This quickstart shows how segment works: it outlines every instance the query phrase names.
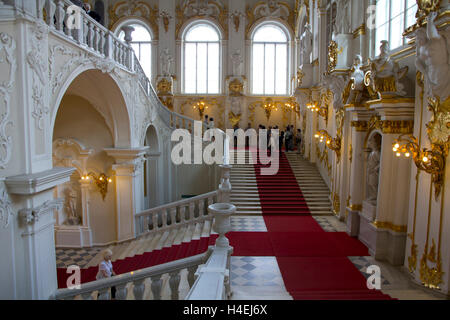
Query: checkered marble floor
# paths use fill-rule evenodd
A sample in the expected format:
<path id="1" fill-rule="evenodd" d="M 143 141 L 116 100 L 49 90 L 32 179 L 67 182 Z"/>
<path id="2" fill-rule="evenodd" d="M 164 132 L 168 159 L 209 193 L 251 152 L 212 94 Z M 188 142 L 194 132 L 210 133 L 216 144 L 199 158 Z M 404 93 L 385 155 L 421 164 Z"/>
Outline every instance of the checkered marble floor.
<path id="1" fill-rule="evenodd" d="M 370 274 L 366 273 L 367 268 L 372 265 L 377 265 L 377 262 L 372 259 L 371 257 L 359 256 L 355 256 L 353 257 L 348 257 L 350 260 L 364 276 L 367 280 L 370 276 Z M 389 285 L 391 284 L 383 274 L 383 270 L 381 273 L 381 284 L 384 285 Z"/>
<path id="2" fill-rule="evenodd" d="M 265 224 L 264 219 L 263 217 L 253 216 L 233 216 L 232 218 L 231 216 L 231 221 L 232 231 L 241 232 L 266 232 L 268 231 Z"/>
<path id="3" fill-rule="evenodd" d="M 88 248 L 84 249 L 56 249 L 56 260 L 57 268 L 66 268 L 72 265 L 77 265 L 81 268 L 85 268 L 85 266 L 103 249 L 99 248 Z"/>
<path id="4" fill-rule="evenodd" d="M 346 230 L 346 225 L 333 216 L 313 216 L 313 218 L 317 221 L 324 231 L 329 232 L 345 232 Z"/>
<path id="5" fill-rule="evenodd" d="M 275 257 L 231 257 L 231 283 L 235 286 L 247 286 L 270 287 L 276 287 L 285 290 L 284 282 Z"/>

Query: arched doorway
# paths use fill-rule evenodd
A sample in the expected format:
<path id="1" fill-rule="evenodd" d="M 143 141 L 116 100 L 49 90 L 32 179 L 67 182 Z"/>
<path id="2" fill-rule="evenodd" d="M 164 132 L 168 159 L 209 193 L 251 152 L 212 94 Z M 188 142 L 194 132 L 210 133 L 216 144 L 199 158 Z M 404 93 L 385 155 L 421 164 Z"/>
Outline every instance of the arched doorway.
<path id="1" fill-rule="evenodd" d="M 121 90 L 116 82 L 110 75 L 99 70 L 88 69 L 74 75 L 63 88 L 53 115 L 53 166 L 73 167 L 76 169 L 69 183 L 59 186 L 55 191 L 55 197 L 63 199 L 63 206 L 56 214 L 55 237 L 56 247 L 68 247 L 72 248 L 98 246 L 118 241 L 118 210 L 116 206 L 116 180 L 114 166 L 117 160 L 107 154 L 105 149 L 118 148 L 130 148 L 131 142 L 130 124 L 127 107 Z"/>
<path id="2" fill-rule="evenodd" d="M 159 144 L 157 131 L 155 127 L 151 125 L 148 128 L 146 133 L 144 145 L 149 148 L 146 158 L 144 169 L 144 209 L 149 209 L 162 204 L 163 200 L 163 191 L 161 187 L 162 176 L 161 155 Z"/>

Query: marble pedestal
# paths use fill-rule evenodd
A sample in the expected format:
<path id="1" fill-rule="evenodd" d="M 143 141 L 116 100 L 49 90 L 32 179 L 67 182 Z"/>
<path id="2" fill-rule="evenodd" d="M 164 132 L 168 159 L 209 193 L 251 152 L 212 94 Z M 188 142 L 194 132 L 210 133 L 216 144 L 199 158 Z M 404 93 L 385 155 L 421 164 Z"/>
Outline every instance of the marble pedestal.
<path id="1" fill-rule="evenodd" d="M 82 226 L 72 226 L 66 225 L 68 226 L 62 225 L 64 226 L 55 226 L 55 239 L 56 247 L 61 248 L 77 248 L 92 247 L 92 232 L 90 228 Z"/>

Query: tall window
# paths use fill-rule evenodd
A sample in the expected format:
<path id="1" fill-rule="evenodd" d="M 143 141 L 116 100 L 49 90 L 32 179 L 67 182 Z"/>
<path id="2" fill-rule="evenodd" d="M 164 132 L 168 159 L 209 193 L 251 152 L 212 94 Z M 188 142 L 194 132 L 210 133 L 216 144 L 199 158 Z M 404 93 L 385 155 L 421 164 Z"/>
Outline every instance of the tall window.
<path id="1" fill-rule="evenodd" d="M 149 79 L 151 79 L 152 59 L 152 50 L 151 46 L 152 40 L 151 35 L 147 29 L 143 26 L 139 24 L 132 24 L 128 25 L 135 29 L 132 33 L 132 40 L 131 45 L 134 50 L 137 57 L 145 73 Z M 124 41 L 125 35 L 124 31 L 119 32 L 119 39 Z"/>
<path id="2" fill-rule="evenodd" d="M 256 95 L 287 95 L 288 91 L 288 38 L 285 32 L 278 26 L 271 24 L 267 24 L 259 27 L 254 33 L 252 41 L 252 93 Z"/>
<path id="3" fill-rule="evenodd" d="M 380 41 L 385 40 L 389 41 L 390 45 L 390 49 L 395 49 L 405 44 L 406 40 L 402 35 L 404 30 L 415 22 L 415 14 L 417 10 L 417 5 L 416 0 L 377 0 L 376 7 L 376 42 L 375 55 L 379 55 L 380 51 L 379 47 Z"/>
<path id="4" fill-rule="evenodd" d="M 219 85 L 220 71 L 220 38 L 218 32 L 211 25 L 205 24 L 197 24 L 193 26 L 186 32 L 184 40 L 184 92 L 188 94 L 216 94 L 220 93 Z"/>

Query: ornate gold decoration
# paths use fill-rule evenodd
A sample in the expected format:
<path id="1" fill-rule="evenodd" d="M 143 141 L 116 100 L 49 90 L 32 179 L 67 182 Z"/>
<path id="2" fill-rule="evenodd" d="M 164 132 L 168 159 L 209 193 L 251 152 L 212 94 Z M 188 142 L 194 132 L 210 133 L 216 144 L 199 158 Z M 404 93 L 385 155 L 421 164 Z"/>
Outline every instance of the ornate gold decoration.
<path id="1" fill-rule="evenodd" d="M 160 99 L 162 104 L 168 108 L 168 109 L 173 111 L 174 108 L 173 103 L 173 98 L 171 97 L 166 97 L 160 96 L 159 99 Z"/>
<path id="2" fill-rule="evenodd" d="M 255 24 L 259 23 L 259 21 L 265 18 L 270 17 L 271 19 L 280 20 L 288 24 L 291 28 L 291 30 L 295 30 L 295 13 L 287 2 L 275 1 L 259 1 L 252 7 L 248 5 L 246 6 L 247 22 L 246 31 L 246 35 L 247 39 L 250 39 L 250 31 Z"/>
<path id="3" fill-rule="evenodd" d="M 443 282 L 442 278 L 444 273 L 442 270 L 441 254 L 438 251 L 437 258 L 432 257 L 436 264 L 435 268 L 430 268 L 427 263 L 427 260 L 429 260 L 429 255 L 427 247 L 426 247 L 421 259 L 419 273 L 420 271 L 420 278 L 424 286 L 433 289 L 440 289 L 439 285 Z"/>
<path id="4" fill-rule="evenodd" d="M 408 158 L 412 157 L 418 169 L 426 172 L 432 175 L 432 181 L 435 187 L 435 199 L 439 197 L 444 180 L 445 168 L 445 164 L 449 149 L 447 144 L 443 145 L 432 143 L 432 148 L 431 150 L 424 148 L 421 152 L 417 139 L 412 135 L 403 135 L 393 142 L 393 150 L 399 158 L 402 154 Z"/>
<path id="5" fill-rule="evenodd" d="M 339 164 L 341 157 L 342 141 L 342 137 L 344 121 L 345 113 L 343 109 L 342 109 L 338 111 L 337 110 L 335 118 L 336 122 L 337 134 L 336 138 L 331 137 L 329 133 L 325 130 L 321 130 L 315 134 L 315 138 L 319 140 L 321 143 L 325 141 L 328 148 L 336 152 L 337 162 Z"/>
<path id="6" fill-rule="evenodd" d="M 108 183 L 112 183 L 112 179 L 103 173 L 98 176 L 95 173 L 91 172 L 86 175 L 82 176 L 81 179 L 87 181 L 91 179 L 92 178 L 94 182 L 102 196 L 103 201 L 105 200 L 108 190 Z"/>
<path id="7" fill-rule="evenodd" d="M 357 132 L 366 132 L 368 129 L 368 122 L 366 121 L 351 121 L 351 127 L 354 127 Z"/>
<path id="8" fill-rule="evenodd" d="M 300 88 L 302 85 L 304 76 L 305 76 L 302 69 L 299 67 L 297 71 L 297 78 L 296 76 L 297 84 L 297 88 Z"/>
<path id="9" fill-rule="evenodd" d="M 229 85 L 229 90 L 230 96 L 241 96 L 243 95 L 244 87 L 243 83 L 238 79 L 237 78 L 230 82 Z"/>
<path id="10" fill-rule="evenodd" d="M 340 198 L 338 194 L 333 194 L 333 213 L 337 216 L 339 216 L 340 212 Z"/>
<path id="11" fill-rule="evenodd" d="M 262 101 L 257 101 L 250 104 L 252 108 L 251 110 L 253 113 L 253 121 L 254 119 L 254 108 L 258 106 L 264 110 L 266 115 L 267 121 L 269 121 L 272 114 L 272 112 L 280 110 L 289 111 L 300 112 L 300 106 L 292 96 L 286 101 L 278 100 L 274 100 L 271 98 L 267 98 Z"/>
<path id="12" fill-rule="evenodd" d="M 391 230 L 395 232 L 403 233 L 407 231 L 407 226 L 397 226 L 390 222 L 384 222 L 376 221 L 372 223 L 376 228 L 385 229 Z"/>
<path id="13" fill-rule="evenodd" d="M 162 19 L 164 27 L 166 33 L 168 32 L 169 24 L 170 24 L 170 20 L 174 18 L 168 13 L 169 12 L 163 11 L 160 14 L 160 16 Z"/>
<path id="14" fill-rule="evenodd" d="M 315 59 L 312 63 L 312 66 L 319 66 L 319 59 Z"/>
<path id="15" fill-rule="evenodd" d="M 362 211 L 363 208 L 362 205 L 358 204 L 351 204 L 347 207 L 352 211 Z"/>
<path id="16" fill-rule="evenodd" d="M 240 123 L 240 122 L 242 115 L 242 114 L 235 115 L 232 111 L 230 111 L 229 116 L 229 121 L 233 128 Z"/>
<path id="17" fill-rule="evenodd" d="M 433 114 L 430 122 L 426 125 L 427 129 L 427 133 L 430 140 L 433 144 L 443 145 L 447 145 L 447 149 L 450 142 L 450 97 L 443 103 L 441 103 L 439 97 L 436 98 L 429 98 L 428 103 L 429 101 L 428 108 Z"/>
<path id="18" fill-rule="evenodd" d="M 328 149 L 326 148 L 325 147 L 322 153 L 317 145 L 316 147 L 316 155 L 318 160 L 322 163 L 323 163 L 328 172 L 328 176 L 331 176 L 332 168 L 332 166 L 329 162 L 329 160 Z"/>
<path id="19" fill-rule="evenodd" d="M 320 96 L 320 106 L 317 111 L 319 115 L 325 119 L 326 125 L 328 125 L 328 115 L 330 106 L 332 103 L 333 97 L 333 93 L 329 90 L 325 91 L 327 92 L 322 92 Z"/>
<path id="20" fill-rule="evenodd" d="M 328 73 L 330 73 L 335 70 L 338 60 L 338 43 L 332 40 L 329 45 L 328 48 Z"/>
<path id="21" fill-rule="evenodd" d="M 240 25 L 240 21 L 241 17 L 245 17 L 242 13 L 236 10 L 230 15 L 230 19 L 231 19 L 234 25 L 236 33 L 237 32 L 239 32 Z"/>
<path id="22" fill-rule="evenodd" d="M 172 83 L 168 80 L 166 78 L 162 78 L 157 84 L 157 89 L 158 95 L 162 96 L 167 95 L 172 95 Z"/>
<path id="23" fill-rule="evenodd" d="M 417 244 L 415 244 L 414 237 L 412 233 L 407 236 L 411 239 L 412 243 L 411 248 L 411 253 L 409 257 L 408 258 L 408 267 L 410 272 L 413 273 L 414 273 L 417 267 Z"/>
<path id="24" fill-rule="evenodd" d="M 228 40 L 228 6 L 220 1 L 208 0 L 199 1 L 195 0 L 184 1 L 183 6 L 177 5 L 176 8 L 176 38 L 180 40 L 180 33 L 181 29 L 185 23 L 191 20 L 209 18 L 215 20 L 221 27 L 224 34 L 224 38 Z"/>
<path id="25" fill-rule="evenodd" d="M 209 107 L 204 101 L 200 101 L 193 105 L 193 109 L 196 110 L 198 110 L 200 117 L 200 119 L 203 119 L 204 113 Z"/>
<path id="26" fill-rule="evenodd" d="M 158 24 L 159 16 L 159 12 L 158 5 L 154 5 L 153 9 L 152 6 L 143 1 L 132 0 L 130 1 L 122 1 L 118 2 L 114 5 L 110 6 L 109 14 L 110 24 L 109 29 L 112 29 L 115 24 L 122 18 L 141 18 L 147 21 L 153 32 L 155 40 L 159 38 L 159 28 Z"/>
<path id="27" fill-rule="evenodd" d="M 353 31 L 353 37 L 354 39 L 358 38 L 358 37 L 366 34 L 366 25 L 363 23 L 362 25 Z"/>
<path id="28" fill-rule="evenodd" d="M 418 6 L 418 10 L 416 13 L 416 22 L 414 25 L 410 26 L 404 31 L 403 36 L 406 36 L 412 33 L 418 29 L 426 25 L 427 21 L 427 16 L 432 12 L 438 12 L 440 8 L 442 1 L 443 0 L 416 0 Z"/>

